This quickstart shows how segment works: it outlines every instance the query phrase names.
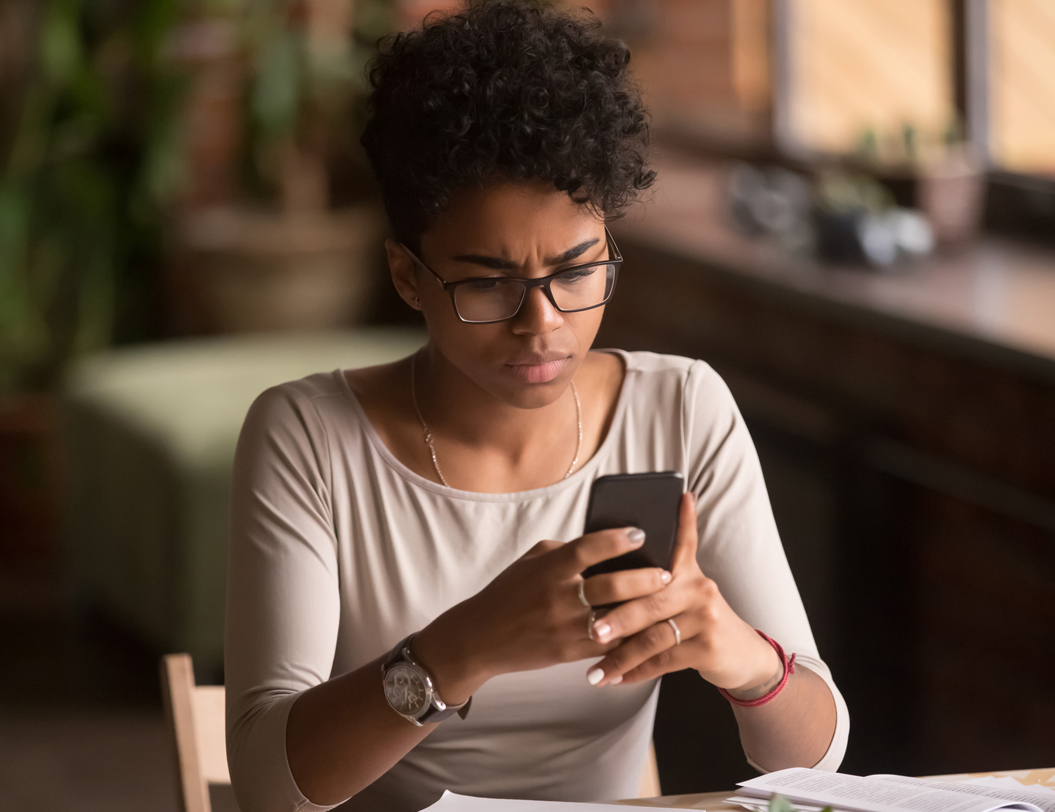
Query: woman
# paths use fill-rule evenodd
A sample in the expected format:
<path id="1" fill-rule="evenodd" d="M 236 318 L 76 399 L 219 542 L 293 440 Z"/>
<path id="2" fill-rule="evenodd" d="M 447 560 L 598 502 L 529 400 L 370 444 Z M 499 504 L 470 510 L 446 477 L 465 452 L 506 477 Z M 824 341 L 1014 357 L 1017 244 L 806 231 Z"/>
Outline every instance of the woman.
<path id="1" fill-rule="evenodd" d="M 648 126 L 627 72 L 628 51 L 576 16 L 519 2 L 481 2 L 390 41 L 372 69 L 374 115 L 362 139 L 380 179 L 394 237 L 385 244 L 392 278 L 401 298 L 424 315 L 430 339 L 420 353 L 393 364 L 316 375 L 269 390 L 252 406 L 242 431 L 235 470 L 226 652 L 229 760 L 234 787 L 244 811 L 304 809 L 417 810 L 435 801 L 445 788 L 483 796 L 592 800 L 635 796 L 651 733 L 660 675 L 691 667 L 730 698 L 748 758 L 761 769 L 839 765 L 849 723 L 844 705 L 817 651 L 778 538 L 753 445 L 725 385 L 703 362 L 651 354 L 590 350 L 621 261 L 604 224 L 654 179 L 643 160 Z M 634 527 L 581 536 L 590 484 L 602 474 L 677 469 L 686 481 L 674 566 L 582 578 L 584 568 L 642 544 Z M 796 654 L 797 669 L 755 627 Z M 626 601 L 601 617 L 591 607 Z"/>

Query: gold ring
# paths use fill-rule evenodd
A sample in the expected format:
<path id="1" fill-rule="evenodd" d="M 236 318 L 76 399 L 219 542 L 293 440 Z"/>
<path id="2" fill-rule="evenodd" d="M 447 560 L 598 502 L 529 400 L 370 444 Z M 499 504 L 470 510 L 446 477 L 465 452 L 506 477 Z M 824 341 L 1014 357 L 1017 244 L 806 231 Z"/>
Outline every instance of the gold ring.
<path id="1" fill-rule="evenodd" d="M 668 619 L 667 621 L 674 633 L 676 639 L 675 646 L 680 645 L 681 641 L 681 636 L 680 631 L 673 619 Z"/>

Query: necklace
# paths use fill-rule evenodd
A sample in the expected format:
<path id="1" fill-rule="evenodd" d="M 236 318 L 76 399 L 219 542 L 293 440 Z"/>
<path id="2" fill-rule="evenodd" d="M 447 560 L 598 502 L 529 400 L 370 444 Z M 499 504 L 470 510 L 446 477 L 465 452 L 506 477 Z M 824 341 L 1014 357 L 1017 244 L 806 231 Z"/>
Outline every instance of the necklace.
<path id="1" fill-rule="evenodd" d="M 423 430 L 424 440 L 430 452 L 434 469 L 441 483 L 446 487 L 451 487 L 445 478 L 440 468 L 431 432 L 422 415 L 416 395 L 416 379 L 415 368 L 417 352 L 411 358 L 411 391 L 413 404 Z M 577 443 L 574 457 L 569 468 L 562 479 L 567 479 L 573 472 L 578 462 L 582 443 L 583 435 L 581 415 L 581 405 L 575 384 L 571 381 L 571 389 L 576 407 Z"/>

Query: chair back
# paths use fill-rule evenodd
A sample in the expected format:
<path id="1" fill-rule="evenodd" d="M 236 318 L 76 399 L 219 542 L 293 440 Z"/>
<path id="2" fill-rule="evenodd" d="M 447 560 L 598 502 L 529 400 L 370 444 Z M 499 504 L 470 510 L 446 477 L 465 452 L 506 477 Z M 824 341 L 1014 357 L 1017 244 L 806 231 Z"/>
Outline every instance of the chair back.
<path id="1" fill-rule="evenodd" d="M 183 812 L 211 812 L 209 784 L 230 784 L 225 741 L 225 690 L 223 686 L 196 686 L 191 656 L 187 654 L 173 654 L 163 657 L 161 670 L 162 688 L 166 718 L 175 746 L 179 792 Z"/>

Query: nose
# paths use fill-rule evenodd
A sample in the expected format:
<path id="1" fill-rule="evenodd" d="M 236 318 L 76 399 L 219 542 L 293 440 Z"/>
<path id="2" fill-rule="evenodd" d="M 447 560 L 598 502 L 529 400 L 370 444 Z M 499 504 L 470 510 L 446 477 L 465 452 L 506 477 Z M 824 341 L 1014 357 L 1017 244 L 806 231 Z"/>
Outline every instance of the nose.
<path id="1" fill-rule="evenodd" d="M 513 332 L 518 334 L 541 335 L 557 329 L 564 324 L 563 314 L 558 311 L 550 301 L 541 287 L 536 287 L 529 290 L 517 314 L 512 321 Z"/>

